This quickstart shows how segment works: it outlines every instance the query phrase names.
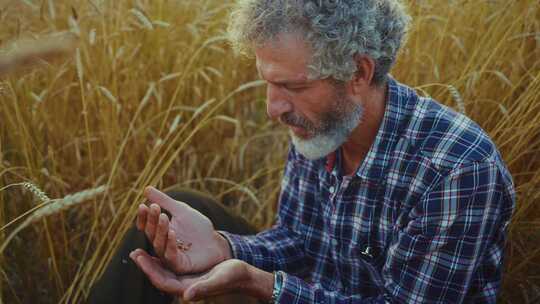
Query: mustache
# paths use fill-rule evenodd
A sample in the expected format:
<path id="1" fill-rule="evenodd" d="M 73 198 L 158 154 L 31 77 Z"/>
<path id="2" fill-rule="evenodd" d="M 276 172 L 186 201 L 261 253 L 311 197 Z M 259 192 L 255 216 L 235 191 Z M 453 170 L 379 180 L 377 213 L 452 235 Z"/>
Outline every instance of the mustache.
<path id="1" fill-rule="evenodd" d="M 282 123 L 296 127 L 300 127 L 306 129 L 313 129 L 313 127 L 312 123 L 305 118 L 300 116 L 298 116 L 291 112 L 287 112 L 289 113 L 285 113 L 280 116 L 280 120 Z"/>

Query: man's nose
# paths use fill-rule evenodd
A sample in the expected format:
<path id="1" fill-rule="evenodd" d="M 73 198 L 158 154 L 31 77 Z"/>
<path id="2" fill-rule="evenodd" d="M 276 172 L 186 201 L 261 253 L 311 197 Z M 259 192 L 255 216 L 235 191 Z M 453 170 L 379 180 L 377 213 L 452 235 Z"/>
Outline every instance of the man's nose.
<path id="1" fill-rule="evenodd" d="M 282 89 L 275 85 L 269 83 L 267 86 L 267 113 L 270 118 L 275 120 L 279 118 L 282 114 L 293 111 L 292 103 L 289 101 L 285 93 Z"/>

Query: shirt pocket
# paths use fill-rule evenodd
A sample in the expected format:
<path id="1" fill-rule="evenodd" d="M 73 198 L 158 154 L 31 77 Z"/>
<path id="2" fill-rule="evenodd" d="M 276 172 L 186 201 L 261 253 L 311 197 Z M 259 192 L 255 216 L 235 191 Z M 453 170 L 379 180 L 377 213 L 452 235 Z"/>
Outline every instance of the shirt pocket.
<path id="1" fill-rule="evenodd" d="M 340 273 L 341 277 L 346 278 L 346 282 L 343 283 L 344 287 L 352 294 L 361 293 L 367 296 L 376 296 L 384 293 L 384 283 L 381 272 L 382 267 L 379 266 L 378 260 L 380 257 L 378 249 L 361 244 L 357 244 L 343 249 L 343 254 L 340 258 Z"/>

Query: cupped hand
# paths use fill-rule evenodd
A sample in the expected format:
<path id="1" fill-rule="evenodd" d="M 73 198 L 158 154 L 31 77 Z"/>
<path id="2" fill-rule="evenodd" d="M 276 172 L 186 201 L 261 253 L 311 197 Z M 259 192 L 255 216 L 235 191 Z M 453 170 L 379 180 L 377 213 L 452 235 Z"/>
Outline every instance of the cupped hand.
<path id="1" fill-rule="evenodd" d="M 183 291 L 187 286 L 182 283 L 178 278 L 178 276 L 161 263 L 163 262 L 159 258 L 151 256 L 142 249 L 137 249 L 130 253 L 130 257 L 147 276 L 153 285 L 160 290 L 167 293 L 182 296 Z"/>
<path id="2" fill-rule="evenodd" d="M 250 265 L 242 261 L 234 259 L 230 259 L 216 265 L 208 272 L 196 278 L 186 278 L 180 281 L 185 285 L 185 289 L 183 293 L 183 299 L 186 301 L 199 301 L 208 297 L 216 296 L 220 295 L 233 293 L 254 294 L 252 290 L 253 282 L 249 271 Z"/>
<path id="3" fill-rule="evenodd" d="M 219 234 L 215 230 L 210 220 L 205 216 L 185 203 L 174 200 L 160 191 L 152 187 L 147 187 L 144 194 L 151 203 L 149 207 L 145 205 L 139 205 L 137 221 L 137 228 L 145 233 L 147 237 L 152 244 L 156 253 L 163 263 L 175 273 L 180 274 L 199 273 L 207 270 L 230 257 L 230 250 L 227 241 Z M 171 214 L 171 219 L 165 214 L 163 208 Z"/>
<path id="4" fill-rule="evenodd" d="M 167 293 L 176 295 L 187 301 L 197 301 L 209 297 L 239 291 L 245 291 L 252 283 L 249 275 L 248 264 L 242 261 L 233 259 L 225 261 L 213 267 L 210 271 L 201 274 L 178 276 L 164 266 L 159 258 L 153 257 L 141 249 L 137 249 L 129 255 L 137 265 L 147 276 L 153 285 L 158 289 Z"/>

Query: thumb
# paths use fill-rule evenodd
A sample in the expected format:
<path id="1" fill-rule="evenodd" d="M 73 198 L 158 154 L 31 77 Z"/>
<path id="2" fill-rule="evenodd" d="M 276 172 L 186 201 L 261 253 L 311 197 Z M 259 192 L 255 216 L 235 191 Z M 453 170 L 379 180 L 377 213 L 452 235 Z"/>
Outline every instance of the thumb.
<path id="1" fill-rule="evenodd" d="M 164 193 L 155 188 L 151 186 L 145 187 L 144 196 L 153 203 L 157 203 L 160 207 L 164 208 L 175 215 L 184 211 L 187 206 L 183 203 L 177 201 L 173 199 Z"/>
<path id="2" fill-rule="evenodd" d="M 212 278 L 200 281 L 190 286 L 184 293 L 184 300 L 189 301 L 197 301 L 212 295 L 215 293 L 212 289 L 216 287 L 212 279 Z"/>

